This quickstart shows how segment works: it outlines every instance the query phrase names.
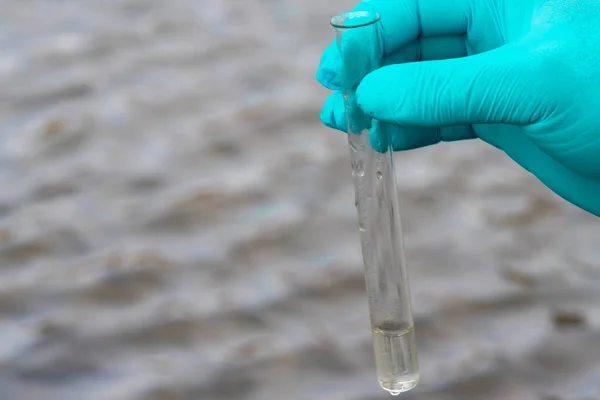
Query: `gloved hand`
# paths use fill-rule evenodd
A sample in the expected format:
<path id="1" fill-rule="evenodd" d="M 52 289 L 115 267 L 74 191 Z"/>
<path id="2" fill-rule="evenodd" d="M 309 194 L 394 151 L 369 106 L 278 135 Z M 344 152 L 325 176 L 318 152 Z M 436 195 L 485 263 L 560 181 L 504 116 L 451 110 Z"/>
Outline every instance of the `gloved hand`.
<path id="1" fill-rule="evenodd" d="M 365 77 L 357 89 L 357 104 L 376 119 L 393 124 L 393 150 L 408 150 L 445 141 L 479 138 L 500 149 L 564 199 L 600 217 L 600 0 L 371 0 L 360 3 L 355 10 L 375 10 L 381 15 L 383 67 Z M 321 120 L 331 128 L 345 130 L 345 111 L 339 83 L 340 58 L 334 42 L 323 54 L 317 76 L 318 82 L 334 92 L 327 100 L 321 113 Z"/>

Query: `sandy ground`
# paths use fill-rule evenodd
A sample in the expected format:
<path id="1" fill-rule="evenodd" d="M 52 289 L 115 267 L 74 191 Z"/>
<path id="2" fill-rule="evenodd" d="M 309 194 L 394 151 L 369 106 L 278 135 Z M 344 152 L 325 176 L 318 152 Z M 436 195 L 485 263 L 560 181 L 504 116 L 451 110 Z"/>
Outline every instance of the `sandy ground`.
<path id="1" fill-rule="evenodd" d="M 0 5 L 0 221 L 0 400 L 228 400 L 371 400 L 388 398 L 376 385 L 347 146 L 344 135 L 322 128 L 317 116 L 327 92 L 313 80 L 320 53 L 332 38 L 328 17 L 353 5 L 347 1 L 122 0 L 118 1 L 48 0 L 1 0 Z M 404 398 L 412 400 L 600 400 L 600 221 L 559 199 L 498 151 L 476 142 L 438 146 L 395 156 L 422 371 L 422 385 Z"/>

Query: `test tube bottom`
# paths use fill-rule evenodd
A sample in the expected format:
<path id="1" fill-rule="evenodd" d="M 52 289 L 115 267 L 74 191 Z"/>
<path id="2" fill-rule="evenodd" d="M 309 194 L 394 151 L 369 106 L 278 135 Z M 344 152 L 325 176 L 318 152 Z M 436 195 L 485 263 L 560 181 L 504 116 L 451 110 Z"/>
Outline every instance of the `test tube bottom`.
<path id="1" fill-rule="evenodd" d="M 385 390 L 394 395 L 411 390 L 418 384 L 419 378 L 419 371 L 415 332 L 412 324 L 403 323 L 399 324 L 386 324 L 373 328 L 373 337 L 376 365 L 379 384 Z"/>

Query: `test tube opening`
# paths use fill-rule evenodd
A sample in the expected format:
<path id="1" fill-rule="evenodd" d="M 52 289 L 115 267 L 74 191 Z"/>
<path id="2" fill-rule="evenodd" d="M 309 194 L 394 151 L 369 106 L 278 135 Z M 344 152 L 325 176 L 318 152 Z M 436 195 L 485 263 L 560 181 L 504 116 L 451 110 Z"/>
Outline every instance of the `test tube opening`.
<path id="1" fill-rule="evenodd" d="M 349 29 L 358 28 L 366 26 L 377 23 L 380 19 L 379 14 L 373 11 L 352 11 L 339 14 L 333 17 L 330 22 L 331 26 L 336 29 Z"/>

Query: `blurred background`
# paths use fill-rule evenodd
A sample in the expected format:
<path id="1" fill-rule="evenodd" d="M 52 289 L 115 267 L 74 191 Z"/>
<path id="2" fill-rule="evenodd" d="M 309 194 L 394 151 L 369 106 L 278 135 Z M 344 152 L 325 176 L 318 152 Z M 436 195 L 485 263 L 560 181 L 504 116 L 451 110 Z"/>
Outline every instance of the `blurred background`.
<path id="1" fill-rule="evenodd" d="M 321 52 L 333 39 L 329 16 L 353 8 L 353 1 L 281 0 L 0 0 L 0 332 L 0 400 L 38 400 L 374 400 L 390 398 L 377 387 L 346 139 L 343 134 L 325 129 L 317 118 L 327 92 L 313 80 Z M 598 400 L 600 391 L 600 221 L 557 197 L 498 151 L 474 140 L 395 155 L 423 383 L 403 400 Z"/>

